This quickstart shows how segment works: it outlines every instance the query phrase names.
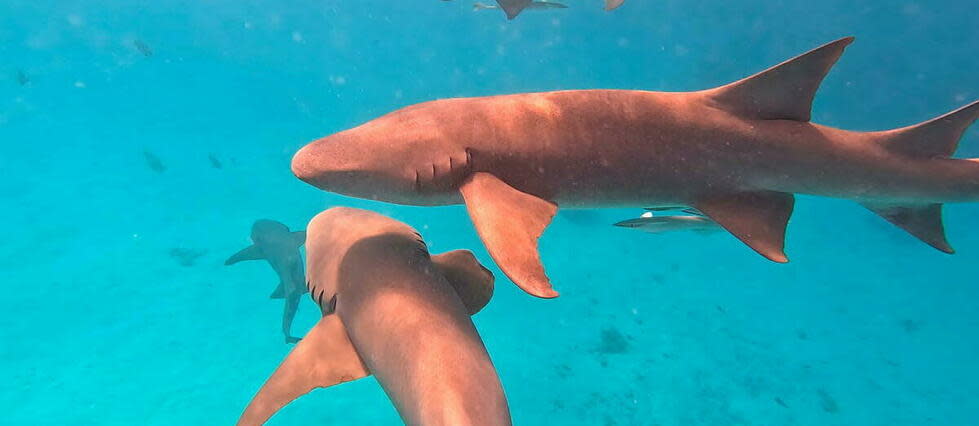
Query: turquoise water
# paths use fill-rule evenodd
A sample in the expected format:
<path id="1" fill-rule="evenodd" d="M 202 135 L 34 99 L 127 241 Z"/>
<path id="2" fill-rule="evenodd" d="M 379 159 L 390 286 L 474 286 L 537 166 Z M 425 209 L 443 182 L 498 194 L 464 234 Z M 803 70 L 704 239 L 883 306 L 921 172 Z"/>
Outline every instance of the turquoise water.
<path id="1" fill-rule="evenodd" d="M 0 192 L 3 242 L 0 246 L 0 425 L 229 425 L 292 346 L 283 343 L 279 329 L 282 304 L 267 298 L 277 282 L 271 268 L 257 261 L 225 268 L 223 260 L 248 244 L 253 220 L 271 218 L 298 229 L 323 208 L 340 205 L 368 208 L 407 222 L 421 231 L 434 252 L 467 247 L 492 266 L 462 207 L 418 208 L 368 202 L 325 193 L 294 179 L 288 167 L 292 154 L 305 143 L 412 103 L 438 98 L 564 89 L 609 88 L 685 91 L 731 82 L 843 35 L 858 36 L 816 95 L 813 121 L 854 130 L 886 129 L 920 122 L 979 98 L 979 7 L 966 0 L 892 1 L 629 0 L 618 11 L 603 13 L 600 1 L 566 0 L 570 9 L 527 13 L 509 23 L 496 11 L 471 12 L 471 1 L 407 1 L 4 1 L 0 8 Z M 771 264 L 725 233 L 650 235 L 609 225 L 641 213 L 629 209 L 560 214 L 541 240 L 541 254 L 561 298 L 537 300 L 520 291 L 499 273 L 494 301 L 474 319 L 497 366 L 517 425 L 971 425 L 979 404 L 979 301 L 974 269 L 979 253 L 976 205 L 954 205 L 945 211 L 950 239 L 960 254 L 948 256 L 931 249 L 851 202 L 800 196 L 788 233 L 789 265 Z M 307 394 L 281 411 L 269 424 L 399 424 L 398 416 L 373 378 Z M 318 309 L 304 298 L 293 331 L 300 335 L 316 321 Z M 979 132 L 974 128 L 963 137 L 959 156 L 979 158 Z"/>

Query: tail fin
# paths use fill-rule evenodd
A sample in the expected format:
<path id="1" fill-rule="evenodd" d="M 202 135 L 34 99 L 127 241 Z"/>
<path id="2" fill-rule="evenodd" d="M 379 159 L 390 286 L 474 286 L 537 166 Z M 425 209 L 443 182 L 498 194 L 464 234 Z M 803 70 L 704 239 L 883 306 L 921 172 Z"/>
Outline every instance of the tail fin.
<path id="1" fill-rule="evenodd" d="M 970 104 L 931 120 L 913 126 L 877 133 L 881 139 L 881 143 L 890 151 L 917 157 L 950 157 L 956 150 L 960 139 L 964 133 L 979 117 L 979 100 Z"/>
<path id="2" fill-rule="evenodd" d="M 909 127 L 883 132 L 877 132 L 875 136 L 879 137 L 881 145 L 890 151 L 913 157 L 951 157 L 956 150 L 961 137 L 969 126 L 979 119 L 979 100 L 959 109 L 931 120 Z M 864 206 L 922 241 L 943 252 L 951 254 L 955 252 L 947 241 L 942 218 L 942 204 L 909 205 L 886 205 L 865 203 Z"/>
<path id="3" fill-rule="evenodd" d="M 812 101 L 819 86 L 826 75 L 842 54 L 844 50 L 855 38 L 847 37 L 822 46 L 752 76 L 721 87 L 704 92 L 727 111 L 746 117 L 762 120 L 792 120 L 806 122 L 810 121 Z"/>

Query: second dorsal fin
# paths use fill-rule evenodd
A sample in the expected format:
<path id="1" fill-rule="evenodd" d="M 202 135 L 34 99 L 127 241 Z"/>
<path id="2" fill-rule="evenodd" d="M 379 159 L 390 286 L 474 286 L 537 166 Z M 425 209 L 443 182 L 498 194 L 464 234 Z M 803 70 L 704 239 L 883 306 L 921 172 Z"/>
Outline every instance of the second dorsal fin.
<path id="1" fill-rule="evenodd" d="M 755 119 L 792 120 L 806 122 L 810 120 L 812 102 L 816 92 L 825 76 L 842 54 L 844 50 L 855 38 L 846 37 L 822 46 L 752 76 L 706 92 L 722 108 L 738 115 Z"/>

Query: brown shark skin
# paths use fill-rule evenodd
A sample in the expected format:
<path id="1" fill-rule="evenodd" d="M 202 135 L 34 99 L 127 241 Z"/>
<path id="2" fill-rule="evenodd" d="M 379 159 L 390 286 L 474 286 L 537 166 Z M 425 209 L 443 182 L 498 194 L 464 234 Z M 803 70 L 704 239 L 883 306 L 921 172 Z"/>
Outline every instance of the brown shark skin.
<path id="1" fill-rule="evenodd" d="M 642 207 L 690 203 L 704 193 L 766 190 L 891 203 L 962 202 L 979 200 L 979 163 L 957 159 L 915 158 L 888 153 L 874 142 L 885 139 L 887 132 L 853 132 L 799 121 L 743 119 L 711 104 L 710 92 L 670 93 L 617 90 L 583 90 L 439 100 L 411 106 L 305 146 L 293 157 L 293 172 L 304 181 L 326 190 L 356 197 L 410 205 L 449 205 L 463 202 L 457 188 L 474 171 L 490 172 L 515 188 L 566 207 Z"/>
<path id="2" fill-rule="evenodd" d="M 781 244 L 795 193 L 856 200 L 939 250 L 950 252 L 941 224 L 940 203 L 979 201 L 979 162 L 950 158 L 958 139 L 979 113 L 977 102 L 918 126 L 879 132 L 853 132 L 809 122 L 809 105 L 819 82 L 853 38 L 846 38 L 826 45 L 755 76 L 715 89 L 681 93 L 617 90 L 579 90 L 437 100 L 403 108 L 362 125 L 313 142 L 296 153 L 291 167 L 298 178 L 322 189 L 351 196 L 409 205 L 446 205 L 464 202 L 460 192 L 476 173 L 490 174 L 513 188 L 559 206 L 590 208 L 683 205 L 697 207 L 772 261 L 787 262 Z M 540 284 L 547 279 L 537 272 L 538 283 L 515 283 L 539 297 L 557 296 Z M 795 84 L 776 84 L 780 75 L 802 74 L 806 79 Z M 786 111 L 771 111 L 764 103 L 781 104 Z M 759 227 L 752 219 L 771 224 L 770 228 Z"/>
<path id="3" fill-rule="evenodd" d="M 404 224 L 372 212 L 347 208 L 333 208 L 316 216 L 309 224 L 307 245 L 310 294 L 328 315 L 332 308 L 345 325 L 350 339 L 367 368 L 377 378 L 407 425 L 511 425 L 509 410 L 497 373 L 470 318 L 470 310 L 429 258 L 427 249 L 415 230 Z M 491 279 L 492 274 L 484 269 L 480 271 Z"/>
<path id="4" fill-rule="evenodd" d="M 280 278 L 280 284 L 272 294 L 271 298 L 281 298 L 285 299 L 282 323 L 282 330 L 286 343 L 294 343 L 299 340 L 290 334 L 291 325 L 296 313 L 301 296 L 307 292 L 302 257 L 299 248 L 303 243 L 305 233 L 301 231 L 295 232 L 290 232 L 287 226 L 275 221 L 263 219 L 255 222 L 252 227 L 251 236 L 254 245 L 239 252 L 232 256 L 224 264 L 231 265 L 244 260 L 254 260 L 265 259 Z"/>

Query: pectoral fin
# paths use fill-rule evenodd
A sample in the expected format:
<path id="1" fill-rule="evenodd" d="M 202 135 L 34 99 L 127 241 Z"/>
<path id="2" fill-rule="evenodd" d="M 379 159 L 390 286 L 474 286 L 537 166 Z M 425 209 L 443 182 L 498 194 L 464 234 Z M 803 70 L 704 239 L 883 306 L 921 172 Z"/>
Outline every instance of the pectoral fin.
<path id="1" fill-rule="evenodd" d="M 760 254 L 773 261 L 784 264 L 788 259 L 784 252 L 785 229 L 794 207 L 794 198 L 792 194 L 777 192 L 745 192 L 741 193 L 715 194 L 704 197 L 694 205 L 697 209 Z"/>
<path id="2" fill-rule="evenodd" d="M 279 285 L 275 288 L 275 290 L 271 293 L 269 297 L 272 299 L 281 299 L 285 297 L 285 283 L 280 281 Z"/>
<path id="3" fill-rule="evenodd" d="M 494 289 L 494 275 L 490 271 L 483 267 L 471 252 L 467 250 L 454 250 L 442 254 L 431 256 L 432 261 L 455 290 L 471 315 L 480 311 L 491 299 Z"/>
<path id="4" fill-rule="evenodd" d="M 306 236 L 306 231 L 304 230 L 302 231 L 297 231 L 291 232 L 291 236 L 296 247 L 300 247 L 305 244 Z"/>
<path id="5" fill-rule="evenodd" d="M 554 291 L 546 275 L 538 253 L 537 241 L 556 213 L 558 207 L 553 203 L 520 191 L 510 186 L 492 174 L 477 171 L 460 188 L 469 214 L 479 235 L 493 259 L 501 269 L 515 284 L 528 293 L 537 297 L 550 298 L 557 297 L 558 293 Z"/>
<path id="6" fill-rule="evenodd" d="M 352 344 L 341 321 L 337 315 L 328 315 L 323 317 L 297 345 L 263 386 L 247 407 L 238 422 L 239 426 L 264 424 L 273 414 L 293 400 L 317 388 L 327 387 L 365 377 L 370 374 Z"/>
<path id="7" fill-rule="evenodd" d="M 252 245 L 241 250 L 230 257 L 225 261 L 225 265 L 231 265 L 243 261 L 254 260 L 258 260 L 265 259 L 265 257 L 261 250 L 256 245 Z"/>

